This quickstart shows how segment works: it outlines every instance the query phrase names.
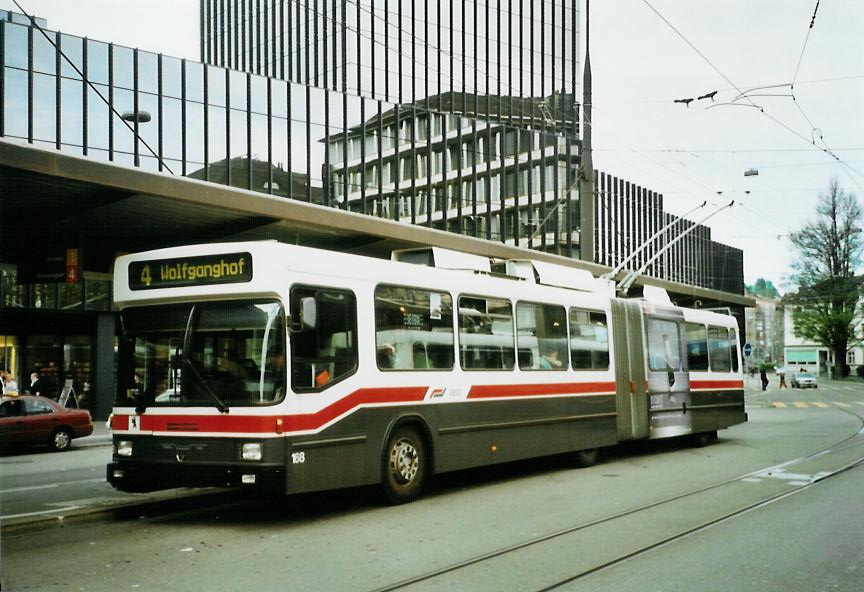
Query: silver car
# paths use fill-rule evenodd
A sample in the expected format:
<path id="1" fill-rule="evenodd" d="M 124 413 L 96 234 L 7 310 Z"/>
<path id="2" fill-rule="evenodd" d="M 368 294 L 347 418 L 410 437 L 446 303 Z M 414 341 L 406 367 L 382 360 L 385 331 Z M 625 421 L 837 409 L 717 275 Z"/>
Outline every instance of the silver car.
<path id="1" fill-rule="evenodd" d="M 811 373 L 804 372 L 793 374 L 791 380 L 791 388 L 818 388 L 817 379 L 815 375 Z"/>

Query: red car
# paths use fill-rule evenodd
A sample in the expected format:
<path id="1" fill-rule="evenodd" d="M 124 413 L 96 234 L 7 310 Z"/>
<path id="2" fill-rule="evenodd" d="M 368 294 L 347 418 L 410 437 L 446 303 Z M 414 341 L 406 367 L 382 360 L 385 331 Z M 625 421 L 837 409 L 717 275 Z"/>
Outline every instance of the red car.
<path id="1" fill-rule="evenodd" d="M 67 450 L 70 446 L 72 439 L 90 435 L 93 431 L 93 424 L 88 410 L 70 409 L 61 406 L 56 402 L 45 397 L 21 395 L 23 396 L 3 396 L 0 400 L 0 444 L 4 448 L 12 446 L 30 444 L 48 444 L 52 450 L 59 451 Z"/>

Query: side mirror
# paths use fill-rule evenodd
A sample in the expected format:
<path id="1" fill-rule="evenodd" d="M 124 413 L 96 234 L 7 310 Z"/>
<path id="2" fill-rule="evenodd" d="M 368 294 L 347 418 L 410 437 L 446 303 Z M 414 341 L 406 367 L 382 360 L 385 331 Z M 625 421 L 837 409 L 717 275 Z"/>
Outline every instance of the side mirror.
<path id="1" fill-rule="evenodd" d="M 300 302 L 300 322 L 301 330 L 305 330 L 307 329 L 314 330 L 317 325 L 317 303 L 314 297 L 303 297 Z"/>

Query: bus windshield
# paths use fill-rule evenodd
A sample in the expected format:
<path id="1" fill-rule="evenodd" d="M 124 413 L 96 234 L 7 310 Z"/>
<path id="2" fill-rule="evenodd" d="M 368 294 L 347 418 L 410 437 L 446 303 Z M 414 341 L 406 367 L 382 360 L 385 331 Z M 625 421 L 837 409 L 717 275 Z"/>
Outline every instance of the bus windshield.
<path id="1" fill-rule="evenodd" d="M 122 335 L 119 348 L 117 405 L 142 408 L 156 406 L 215 406 L 224 412 L 230 406 L 248 406 L 272 404 L 283 399 L 285 392 L 285 317 L 281 303 L 264 300 L 240 300 L 174 305 L 162 305 L 131 308 L 121 312 Z"/>

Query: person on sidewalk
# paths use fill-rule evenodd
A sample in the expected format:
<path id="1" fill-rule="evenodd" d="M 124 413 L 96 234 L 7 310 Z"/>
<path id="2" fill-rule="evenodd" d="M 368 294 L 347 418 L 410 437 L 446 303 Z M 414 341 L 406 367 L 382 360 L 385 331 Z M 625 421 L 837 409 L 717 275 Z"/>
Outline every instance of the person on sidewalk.
<path id="1" fill-rule="evenodd" d="M 766 370 L 764 369 L 760 369 L 760 378 L 762 387 L 762 391 L 766 391 L 767 387 L 769 383 L 769 379 L 767 377 Z"/>
<path id="2" fill-rule="evenodd" d="M 18 394 L 18 386 L 12 375 L 7 369 L 2 372 L 3 388 L 3 394 Z"/>

